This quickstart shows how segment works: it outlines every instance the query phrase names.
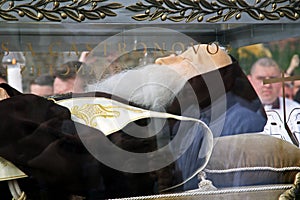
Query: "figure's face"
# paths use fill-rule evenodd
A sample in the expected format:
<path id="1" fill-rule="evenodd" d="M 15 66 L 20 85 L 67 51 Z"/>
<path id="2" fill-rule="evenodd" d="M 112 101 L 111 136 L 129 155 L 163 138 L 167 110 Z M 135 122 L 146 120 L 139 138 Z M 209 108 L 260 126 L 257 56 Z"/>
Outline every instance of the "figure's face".
<path id="1" fill-rule="evenodd" d="M 186 78 L 187 80 L 196 75 L 199 74 L 199 73 L 193 64 L 187 59 L 181 56 L 177 56 L 173 54 L 171 55 L 166 57 L 158 58 L 155 62 L 155 64 L 163 65 L 168 66 L 173 69 L 179 74 Z"/>
<path id="2" fill-rule="evenodd" d="M 264 67 L 257 65 L 251 75 L 248 76 L 249 80 L 253 86 L 255 90 L 263 104 L 272 104 L 276 99 L 279 96 L 281 88 L 281 83 L 263 84 L 263 80 L 265 79 L 274 78 L 279 78 L 280 76 L 280 72 L 277 68 L 273 67 Z"/>
<path id="3" fill-rule="evenodd" d="M 53 87 L 51 86 L 43 86 L 35 84 L 32 84 L 30 87 L 30 92 L 33 94 L 41 96 L 49 96 L 53 95 Z"/>
<path id="4" fill-rule="evenodd" d="M 178 56 L 174 55 L 157 59 L 155 63 L 157 64 L 161 64 L 170 66 L 180 74 L 187 79 L 189 79 L 200 74 L 202 74 L 225 67 L 232 63 L 231 57 L 223 50 L 218 47 L 220 46 L 214 45 L 210 45 L 202 44 L 200 45 L 196 45 L 189 48 Z"/>

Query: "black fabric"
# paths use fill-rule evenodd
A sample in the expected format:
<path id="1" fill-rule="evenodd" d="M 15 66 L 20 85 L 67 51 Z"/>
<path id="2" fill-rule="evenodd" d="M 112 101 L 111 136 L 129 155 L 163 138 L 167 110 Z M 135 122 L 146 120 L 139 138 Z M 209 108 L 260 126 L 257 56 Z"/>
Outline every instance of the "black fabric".
<path id="1" fill-rule="evenodd" d="M 21 187 L 26 193 L 29 199 L 67 199 L 72 195 L 76 195 L 83 196 L 88 199 L 98 199 L 156 194 L 163 189 L 169 187 L 182 181 L 180 174 L 173 163 L 162 169 L 153 172 L 145 173 L 129 173 L 121 172 L 104 165 L 95 158 L 86 148 L 82 142 L 83 139 L 92 145 L 99 147 L 100 152 L 103 145 L 101 142 L 105 136 L 100 131 L 72 121 L 69 110 L 56 104 L 52 101 L 41 97 L 29 94 L 19 94 L 8 99 L 1 101 L 0 106 L 1 111 L 0 116 L 2 120 L 0 127 L 1 132 L 0 137 L 0 155 L 13 163 L 30 177 L 19 180 Z M 145 152 L 151 152 L 157 149 L 157 137 L 145 138 L 135 138 L 126 134 L 123 129 L 107 137 L 114 144 L 125 150 L 138 153 Z M 170 128 L 168 120 L 164 127 L 158 135 L 170 134 L 170 132 L 178 130 Z M 145 126 L 150 119 L 139 120 L 133 123 L 127 125 L 124 129 L 128 129 L 133 125 Z M 168 139 L 162 145 L 167 145 Z M 144 130 L 151 133 L 150 129 Z M 151 165 L 151 159 L 149 159 L 149 165 Z M 119 163 L 125 166 L 126 163 Z M 103 93 L 97 93 L 98 96 Z"/>
<path id="2" fill-rule="evenodd" d="M 76 195 L 83 196 L 87 199 L 97 199 L 136 196 L 156 194 L 161 190 L 182 182 L 182 170 L 188 175 L 192 174 L 175 162 L 161 169 L 147 173 L 127 173 L 118 171 L 107 166 L 98 161 L 88 150 L 82 142 L 83 139 L 98 148 L 101 153 L 106 153 L 101 151 L 102 143 L 101 137 L 105 137 L 100 131 L 77 123 L 71 120 L 70 110 L 56 104 L 51 100 L 29 94 L 22 94 L 5 84 L 1 84 L 0 87 L 4 88 L 11 97 L 0 102 L 0 117 L 3 121 L 0 125 L 0 155 L 12 162 L 30 177 L 20 180 L 21 187 L 31 199 L 68 199 L 70 195 Z M 215 73 L 220 73 L 225 86 L 225 90 L 237 96 L 238 103 L 249 110 L 256 112 L 261 106 L 253 89 L 238 65 L 236 63 L 216 71 L 192 78 L 188 82 L 197 95 L 197 102 L 189 102 L 188 90 L 184 87 L 177 97 L 183 97 L 186 107 L 181 108 L 176 99 L 166 111 L 181 115 L 181 109 L 184 111 L 194 104 L 202 109 L 210 109 L 211 101 L 204 78 L 208 78 Z M 108 136 L 109 140 L 122 149 L 132 152 L 151 152 L 169 143 L 178 133 L 178 127 L 189 137 L 190 124 L 168 119 L 161 130 L 157 133 L 158 137 L 142 138 L 137 138 L 127 135 L 124 129 Z M 195 139 L 191 146 L 180 159 L 190 162 L 190 169 L 197 169 L 203 162 L 203 158 L 198 159 L 189 157 L 201 149 L 203 132 L 199 129 L 194 135 Z M 84 96 L 99 96 L 113 99 L 126 103 L 126 101 L 108 94 L 95 92 L 84 94 L 68 94 L 63 96 L 55 97 L 56 99 L 73 98 Z M 128 124 L 125 129 L 133 127 L 137 125 L 144 126 L 150 118 Z M 224 95 L 215 87 L 214 91 L 217 97 Z M 187 140 L 183 140 L 173 147 L 183 145 Z M 143 131 L 151 133 L 153 130 L 147 128 Z M 182 191 L 183 187 L 179 187 L 174 191 Z M 246 123 L 248 119 L 240 119 Z M 151 165 L 151 157 L 147 164 Z M 260 126 L 254 130 L 261 130 Z M 119 165 L 131 164 L 127 162 Z M 118 156 L 108 154 L 105 156 Z M 169 153 L 172 154 L 172 146 Z M 196 163 L 191 161 L 197 159 Z M 162 143 L 161 138 L 165 138 Z M 159 159 L 164 160 L 163 156 Z"/>

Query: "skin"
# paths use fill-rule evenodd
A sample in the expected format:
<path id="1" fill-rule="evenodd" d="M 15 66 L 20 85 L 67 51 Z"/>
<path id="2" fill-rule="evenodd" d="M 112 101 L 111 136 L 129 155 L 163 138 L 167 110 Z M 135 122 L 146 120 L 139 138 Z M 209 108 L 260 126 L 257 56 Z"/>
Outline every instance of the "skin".
<path id="1" fill-rule="evenodd" d="M 285 85 L 285 97 L 291 99 L 293 99 L 294 95 L 293 94 L 293 88 L 288 85 Z M 280 96 L 283 96 L 283 92 L 281 89 Z"/>
<path id="2" fill-rule="evenodd" d="M 300 88 L 300 81 L 299 80 L 295 80 L 297 81 L 294 81 L 293 90 L 293 95 L 295 96 L 297 92 Z"/>
<path id="3" fill-rule="evenodd" d="M 187 79 L 191 78 L 192 77 L 196 74 L 198 74 L 198 72 L 196 68 L 192 65 L 190 61 L 180 56 L 177 56 L 173 54 L 171 55 L 166 57 L 160 58 L 155 61 L 155 64 L 171 66 L 173 70 L 180 74 Z"/>
<path id="4" fill-rule="evenodd" d="M 32 84 L 30 87 L 30 92 L 33 94 L 41 96 L 48 96 L 53 95 L 53 87 L 51 86 L 46 86 L 48 85 L 42 86 L 43 85 Z"/>
<path id="5" fill-rule="evenodd" d="M 263 79 L 276 78 L 281 77 L 280 70 L 278 70 L 278 68 L 270 66 L 268 67 L 263 67 L 258 65 L 253 68 L 251 75 L 248 75 L 248 78 L 255 90 L 263 104 L 272 104 L 280 94 L 281 88 L 281 83 L 263 84 Z"/>
<path id="6" fill-rule="evenodd" d="M 77 79 L 75 78 L 64 80 L 61 79 L 57 77 L 54 80 L 53 88 L 54 94 L 63 94 L 73 92 L 71 93 L 76 93 L 83 92 L 82 82 L 78 77 Z"/>
<path id="7" fill-rule="evenodd" d="M 230 56 L 224 51 L 219 49 L 216 45 L 207 45 L 201 44 L 203 45 L 192 46 L 194 47 L 189 48 L 184 52 L 179 55 L 171 55 L 166 57 L 158 58 L 155 62 L 156 64 L 165 65 L 171 66 L 176 72 L 180 74 L 184 77 L 188 79 L 196 75 L 202 74 L 228 65 L 232 63 Z"/>
<path id="8" fill-rule="evenodd" d="M 7 81 L 2 78 L 0 78 L 0 83 L 7 83 Z"/>

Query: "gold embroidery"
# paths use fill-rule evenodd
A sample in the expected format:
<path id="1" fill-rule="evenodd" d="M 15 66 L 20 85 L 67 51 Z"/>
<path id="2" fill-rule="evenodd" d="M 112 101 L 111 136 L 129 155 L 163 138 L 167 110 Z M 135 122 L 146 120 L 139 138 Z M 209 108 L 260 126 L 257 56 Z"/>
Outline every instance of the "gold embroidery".
<path id="1" fill-rule="evenodd" d="M 83 120 L 88 125 L 93 127 L 97 127 L 97 122 L 96 124 L 95 120 L 97 117 L 110 118 L 116 118 L 120 116 L 120 112 L 113 109 L 117 109 L 119 108 L 129 110 L 134 112 L 141 113 L 144 111 L 140 110 L 127 107 L 115 106 L 104 106 L 100 104 L 86 104 L 82 106 L 73 106 L 70 110 L 73 115 Z"/>

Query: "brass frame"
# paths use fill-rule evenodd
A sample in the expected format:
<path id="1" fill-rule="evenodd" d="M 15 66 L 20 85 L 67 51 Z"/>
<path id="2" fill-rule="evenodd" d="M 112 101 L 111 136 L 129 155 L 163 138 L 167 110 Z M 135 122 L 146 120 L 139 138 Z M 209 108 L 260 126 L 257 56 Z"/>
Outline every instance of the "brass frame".
<path id="1" fill-rule="evenodd" d="M 109 0 L 34 0 L 28 1 L 0 0 L 0 18 L 5 21 L 17 21 L 25 17 L 31 20 L 38 21 L 45 21 L 60 22 L 70 19 L 77 22 L 82 22 L 87 20 L 98 21 L 100 20 L 105 21 L 106 18 L 117 17 L 118 13 L 113 11 L 119 11 L 128 14 L 128 22 L 131 18 L 136 21 L 164 21 L 168 20 L 174 22 L 182 22 L 189 23 L 194 21 L 211 23 L 220 22 L 225 22 L 232 19 L 239 20 L 245 14 L 253 20 L 262 21 L 264 20 L 277 21 L 285 18 L 292 21 L 298 20 L 300 16 L 300 0 L 268 0 L 264 1 L 258 0 L 251 4 L 246 0 L 156 0 L 147 0 L 137 1 L 133 4 L 126 6 L 119 2 L 106 2 Z"/>

